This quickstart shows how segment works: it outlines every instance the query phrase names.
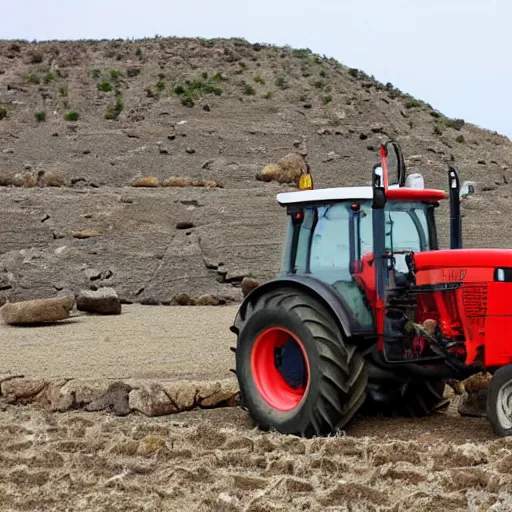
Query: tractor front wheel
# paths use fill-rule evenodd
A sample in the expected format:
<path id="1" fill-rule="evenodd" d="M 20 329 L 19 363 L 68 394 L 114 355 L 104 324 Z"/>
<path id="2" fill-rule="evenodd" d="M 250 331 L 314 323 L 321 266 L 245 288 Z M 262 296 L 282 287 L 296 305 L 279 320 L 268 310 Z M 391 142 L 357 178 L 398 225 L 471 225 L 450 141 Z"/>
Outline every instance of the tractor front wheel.
<path id="1" fill-rule="evenodd" d="M 487 416 L 493 430 L 497 436 L 504 437 L 512 435 L 512 365 L 509 364 L 498 369 L 494 374 L 488 390 L 487 401 Z"/>
<path id="2" fill-rule="evenodd" d="M 243 405 L 247 408 L 254 422 L 263 430 L 274 429 L 282 433 L 307 437 L 328 435 L 336 428 L 343 428 L 350 420 L 364 401 L 367 381 L 366 362 L 354 348 L 345 344 L 338 326 L 326 308 L 308 294 L 292 289 L 275 290 L 255 300 L 251 314 L 240 329 L 236 351 L 236 372 L 239 383 Z"/>

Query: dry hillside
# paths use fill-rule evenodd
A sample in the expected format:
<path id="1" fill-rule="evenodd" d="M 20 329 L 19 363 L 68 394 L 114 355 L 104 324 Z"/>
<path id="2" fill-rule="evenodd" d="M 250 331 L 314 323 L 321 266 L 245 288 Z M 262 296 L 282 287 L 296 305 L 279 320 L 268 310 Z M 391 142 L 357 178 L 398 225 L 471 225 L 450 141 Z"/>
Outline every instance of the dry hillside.
<path id="1" fill-rule="evenodd" d="M 464 206 L 466 245 L 507 247 L 511 242 L 503 235 L 512 222 L 512 210 L 509 199 L 512 161 L 512 145 L 509 139 L 458 120 L 447 119 L 433 107 L 361 72 L 303 50 L 254 44 L 239 40 L 166 39 L 29 43 L 0 41 L 0 199 L 4 216 L 0 226 L 0 288 L 11 300 L 56 294 L 58 290 L 107 285 L 115 286 L 127 301 L 165 302 L 181 291 L 196 296 L 209 292 L 239 299 L 241 278 L 248 274 L 269 279 L 278 267 L 284 215 L 274 195 L 288 185 L 258 181 L 254 177 L 264 166 L 302 148 L 302 140 L 308 140 L 308 158 L 318 187 L 367 183 L 381 137 L 397 137 L 409 159 L 409 169 L 423 172 L 429 185 L 446 188 L 446 167 L 449 162 L 457 166 L 464 178 L 478 181 L 478 193 Z M 148 175 L 158 183 L 174 177 L 218 182 L 220 186 L 134 188 L 132 180 Z M 440 224 L 446 229 L 447 218 Z"/>

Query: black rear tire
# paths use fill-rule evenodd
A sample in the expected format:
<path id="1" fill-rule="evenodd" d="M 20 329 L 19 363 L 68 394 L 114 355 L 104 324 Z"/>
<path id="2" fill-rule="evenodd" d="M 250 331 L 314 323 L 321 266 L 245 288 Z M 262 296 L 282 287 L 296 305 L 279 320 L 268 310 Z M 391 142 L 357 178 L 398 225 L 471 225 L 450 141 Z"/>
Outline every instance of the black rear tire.
<path id="1" fill-rule="evenodd" d="M 367 371 L 366 362 L 354 347 L 345 343 L 341 332 L 329 311 L 315 299 L 303 292 L 292 288 L 276 289 L 256 298 L 249 309 L 247 315 L 235 329 L 238 333 L 236 352 L 236 373 L 240 388 L 242 405 L 247 408 L 254 422 L 263 430 L 274 429 L 282 433 L 307 437 L 327 435 L 347 425 L 366 398 Z M 276 409 L 267 402 L 257 389 L 251 367 L 251 356 L 255 342 L 260 334 L 272 327 L 286 329 L 300 340 L 309 362 L 309 387 L 301 402 L 293 410 L 285 411 Z"/>
<path id="2" fill-rule="evenodd" d="M 490 385 L 488 389 L 487 402 L 487 417 L 495 434 L 500 437 L 506 437 L 512 435 L 512 365 L 509 364 L 498 369 L 494 374 Z"/>
<path id="3" fill-rule="evenodd" d="M 360 411 L 362 415 L 369 416 L 400 417 L 425 417 L 449 404 L 443 397 L 445 385 L 445 379 L 435 379 L 405 378 L 403 382 L 395 382 L 369 381 L 367 391 L 367 398 Z"/>

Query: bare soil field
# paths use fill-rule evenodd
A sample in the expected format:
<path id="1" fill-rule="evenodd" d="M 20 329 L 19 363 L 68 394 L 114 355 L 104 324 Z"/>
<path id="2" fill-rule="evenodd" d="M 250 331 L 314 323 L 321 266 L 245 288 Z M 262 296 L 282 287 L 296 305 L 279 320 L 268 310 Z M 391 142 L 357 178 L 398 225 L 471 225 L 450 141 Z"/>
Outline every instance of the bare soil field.
<path id="1" fill-rule="evenodd" d="M 224 379 L 234 376 L 229 370 L 234 367 L 234 356 L 229 349 L 235 342 L 235 336 L 228 330 L 237 312 L 237 306 L 213 307 L 203 306 L 187 307 L 143 306 L 135 305 L 123 305 L 123 313 L 118 316 L 98 316 L 74 315 L 67 321 L 51 326 L 17 328 L 0 325 L 0 374 L 15 373 L 37 378 L 50 379 L 72 378 L 77 379 L 194 379 L 205 380 Z"/>
<path id="2" fill-rule="evenodd" d="M 57 414 L 36 406 L 11 405 L 0 398 L 0 510 L 55 511 L 278 511 L 489 511 L 512 511 L 512 439 L 495 439 L 485 418 L 459 417 L 452 408 L 421 420 L 357 417 L 346 431 L 329 438 L 307 440 L 256 430 L 246 412 L 238 407 L 192 411 L 152 418 L 136 413 L 121 418 L 104 412 L 69 411 Z M 0 331 L 1 370 L 46 378 L 69 377 L 198 378 L 222 378 L 230 374 L 232 335 L 227 331 L 236 307 L 147 307 L 132 305 L 119 317 L 102 318 L 79 316 L 59 326 L 21 329 L 3 327 Z"/>

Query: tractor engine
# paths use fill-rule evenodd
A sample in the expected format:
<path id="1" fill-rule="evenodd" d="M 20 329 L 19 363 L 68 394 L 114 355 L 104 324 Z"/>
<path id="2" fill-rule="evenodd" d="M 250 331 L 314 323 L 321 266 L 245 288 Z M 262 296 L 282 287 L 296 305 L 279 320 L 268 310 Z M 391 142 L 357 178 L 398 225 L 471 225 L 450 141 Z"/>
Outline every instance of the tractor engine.
<path id="1" fill-rule="evenodd" d="M 512 301 L 506 299 L 512 294 L 512 252 L 507 250 L 485 249 L 463 250 L 429 251 L 413 254 L 413 269 L 415 284 L 410 289 L 410 293 L 416 296 L 416 304 L 415 325 L 421 325 L 424 330 L 422 337 L 416 332 L 418 328 L 412 329 L 417 349 L 426 346 L 418 340 L 430 339 L 466 365 L 490 368 L 502 366 L 512 362 L 512 344 L 507 342 L 506 334 L 512 330 Z M 407 334 L 407 325 L 404 330 Z"/>

